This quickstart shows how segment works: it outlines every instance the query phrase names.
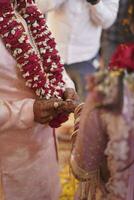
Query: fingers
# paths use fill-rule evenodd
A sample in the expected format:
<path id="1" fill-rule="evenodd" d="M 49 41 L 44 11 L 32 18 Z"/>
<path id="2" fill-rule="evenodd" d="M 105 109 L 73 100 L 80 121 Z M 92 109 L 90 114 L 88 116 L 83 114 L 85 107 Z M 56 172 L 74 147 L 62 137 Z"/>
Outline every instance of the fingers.
<path id="1" fill-rule="evenodd" d="M 78 101 L 79 99 L 79 98 L 76 92 L 73 88 L 67 88 L 65 92 L 64 93 L 64 99 L 68 101 L 70 100 L 74 101 Z"/>
<path id="2" fill-rule="evenodd" d="M 51 100 L 46 101 L 48 102 L 44 102 L 44 110 L 43 108 L 44 112 L 46 110 L 52 110 L 57 109 L 63 105 L 65 103 L 61 100 L 55 99 L 51 99 Z"/>
<path id="3" fill-rule="evenodd" d="M 34 119 L 35 121 L 40 123 L 43 124 L 48 123 L 54 118 L 57 113 L 55 107 L 54 109 L 54 102 L 56 102 L 56 106 L 55 106 L 58 110 L 60 108 L 58 107 L 62 105 L 61 100 L 56 101 L 58 100 L 56 99 L 54 100 L 39 100 L 35 101 L 34 108 Z"/>
<path id="4" fill-rule="evenodd" d="M 37 116 L 37 118 L 35 118 L 35 121 L 40 122 L 42 124 L 49 123 L 53 118 L 53 114 L 51 112 L 47 112 L 41 111 L 40 115 Z"/>
<path id="5" fill-rule="evenodd" d="M 62 112 L 70 113 L 73 112 L 76 106 L 75 103 L 76 102 L 72 100 L 66 101 L 61 100 L 54 98 L 53 98 L 49 100 L 37 100 L 35 101 L 33 110 L 34 112 L 34 117 L 35 121 L 40 123 L 43 124 L 48 123 L 58 114 Z"/>
<path id="6" fill-rule="evenodd" d="M 75 92 L 72 98 L 73 98 L 74 101 L 78 101 L 79 99 L 79 97 L 77 93 Z"/>
<path id="7" fill-rule="evenodd" d="M 39 123 L 43 124 L 47 123 L 53 119 L 53 115 L 52 111 L 48 109 L 48 110 L 46 109 L 48 104 L 45 100 L 36 100 L 33 107 L 34 115 L 34 120 Z"/>
<path id="8" fill-rule="evenodd" d="M 75 109 L 77 105 L 78 104 L 73 101 L 65 101 L 64 105 L 61 107 L 61 110 L 64 112 L 69 113 L 67 114 L 74 112 Z"/>
<path id="9" fill-rule="evenodd" d="M 53 116 L 48 116 L 46 117 L 42 117 L 40 120 L 41 125 L 42 124 L 46 124 L 50 122 L 53 118 Z"/>
<path id="10" fill-rule="evenodd" d="M 66 101 L 70 102 L 68 101 L 75 101 L 77 98 L 78 97 L 74 94 L 69 94 L 66 100 Z"/>

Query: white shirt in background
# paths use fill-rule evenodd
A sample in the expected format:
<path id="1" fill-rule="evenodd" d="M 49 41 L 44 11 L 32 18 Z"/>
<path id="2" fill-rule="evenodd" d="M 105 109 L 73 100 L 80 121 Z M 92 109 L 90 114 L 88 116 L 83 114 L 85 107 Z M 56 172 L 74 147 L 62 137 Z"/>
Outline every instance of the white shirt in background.
<path id="1" fill-rule="evenodd" d="M 69 64 L 79 62 L 86 61 L 95 57 L 100 47 L 100 41 L 101 33 L 103 28 L 107 28 L 112 25 L 116 18 L 118 10 L 119 0 L 101 0 L 97 5 L 92 5 L 85 0 L 36 0 L 36 2 L 41 11 L 45 14 L 47 13 L 47 19 L 48 25 L 52 32 L 57 42 L 59 51 L 64 63 Z"/>

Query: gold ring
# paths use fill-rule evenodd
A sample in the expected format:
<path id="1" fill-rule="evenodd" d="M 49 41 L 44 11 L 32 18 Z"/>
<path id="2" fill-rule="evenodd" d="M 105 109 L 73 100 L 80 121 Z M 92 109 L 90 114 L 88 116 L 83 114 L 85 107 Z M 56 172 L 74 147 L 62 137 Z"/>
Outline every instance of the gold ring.
<path id="1" fill-rule="evenodd" d="M 59 105 L 59 103 L 58 102 L 54 102 L 54 108 L 57 109 Z"/>

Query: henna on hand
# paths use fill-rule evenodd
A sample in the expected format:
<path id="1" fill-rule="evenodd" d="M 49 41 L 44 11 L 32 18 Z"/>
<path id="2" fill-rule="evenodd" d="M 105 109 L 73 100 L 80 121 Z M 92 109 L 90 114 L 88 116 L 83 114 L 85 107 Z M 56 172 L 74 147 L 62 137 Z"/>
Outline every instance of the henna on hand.
<path id="1" fill-rule="evenodd" d="M 64 103 L 63 101 L 55 98 L 53 98 L 49 100 L 36 100 L 33 107 L 34 115 L 34 120 L 39 123 L 43 124 L 48 123 L 49 123 L 57 114 L 58 111 L 59 112 L 62 106 Z M 57 109 L 57 112 L 56 111 L 54 105 L 55 101 L 56 102 L 58 103 L 58 107 L 59 111 Z"/>

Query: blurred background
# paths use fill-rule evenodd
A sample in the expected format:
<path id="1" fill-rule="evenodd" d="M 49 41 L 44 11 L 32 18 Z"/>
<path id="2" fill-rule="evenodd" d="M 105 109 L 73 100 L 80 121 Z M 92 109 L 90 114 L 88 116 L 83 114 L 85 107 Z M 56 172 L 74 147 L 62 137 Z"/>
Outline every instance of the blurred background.
<path id="1" fill-rule="evenodd" d="M 110 58 L 118 45 L 124 43 L 129 43 L 134 42 L 134 0 L 108 0 L 110 1 L 102 0 L 37 0 L 39 7 L 46 17 L 47 23 L 57 43 L 57 47 L 64 64 L 67 72 L 70 77 L 74 82 L 76 90 L 78 93 L 80 98 L 80 102 L 84 102 L 86 95 L 86 76 L 104 68 L 108 68 Z M 58 143 L 58 148 L 60 168 L 60 174 L 61 178 L 62 188 L 61 200 L 72 200 L 74 195 L 77 182 L 73 177 L 70 172 L 69 165 L 69 161 L 71 149 L 71 135 L 73 131 L 74 122 L 74 118 L 73 114 L 71 114 L 68 121 L 56 130 L 56 134 Z"/>

